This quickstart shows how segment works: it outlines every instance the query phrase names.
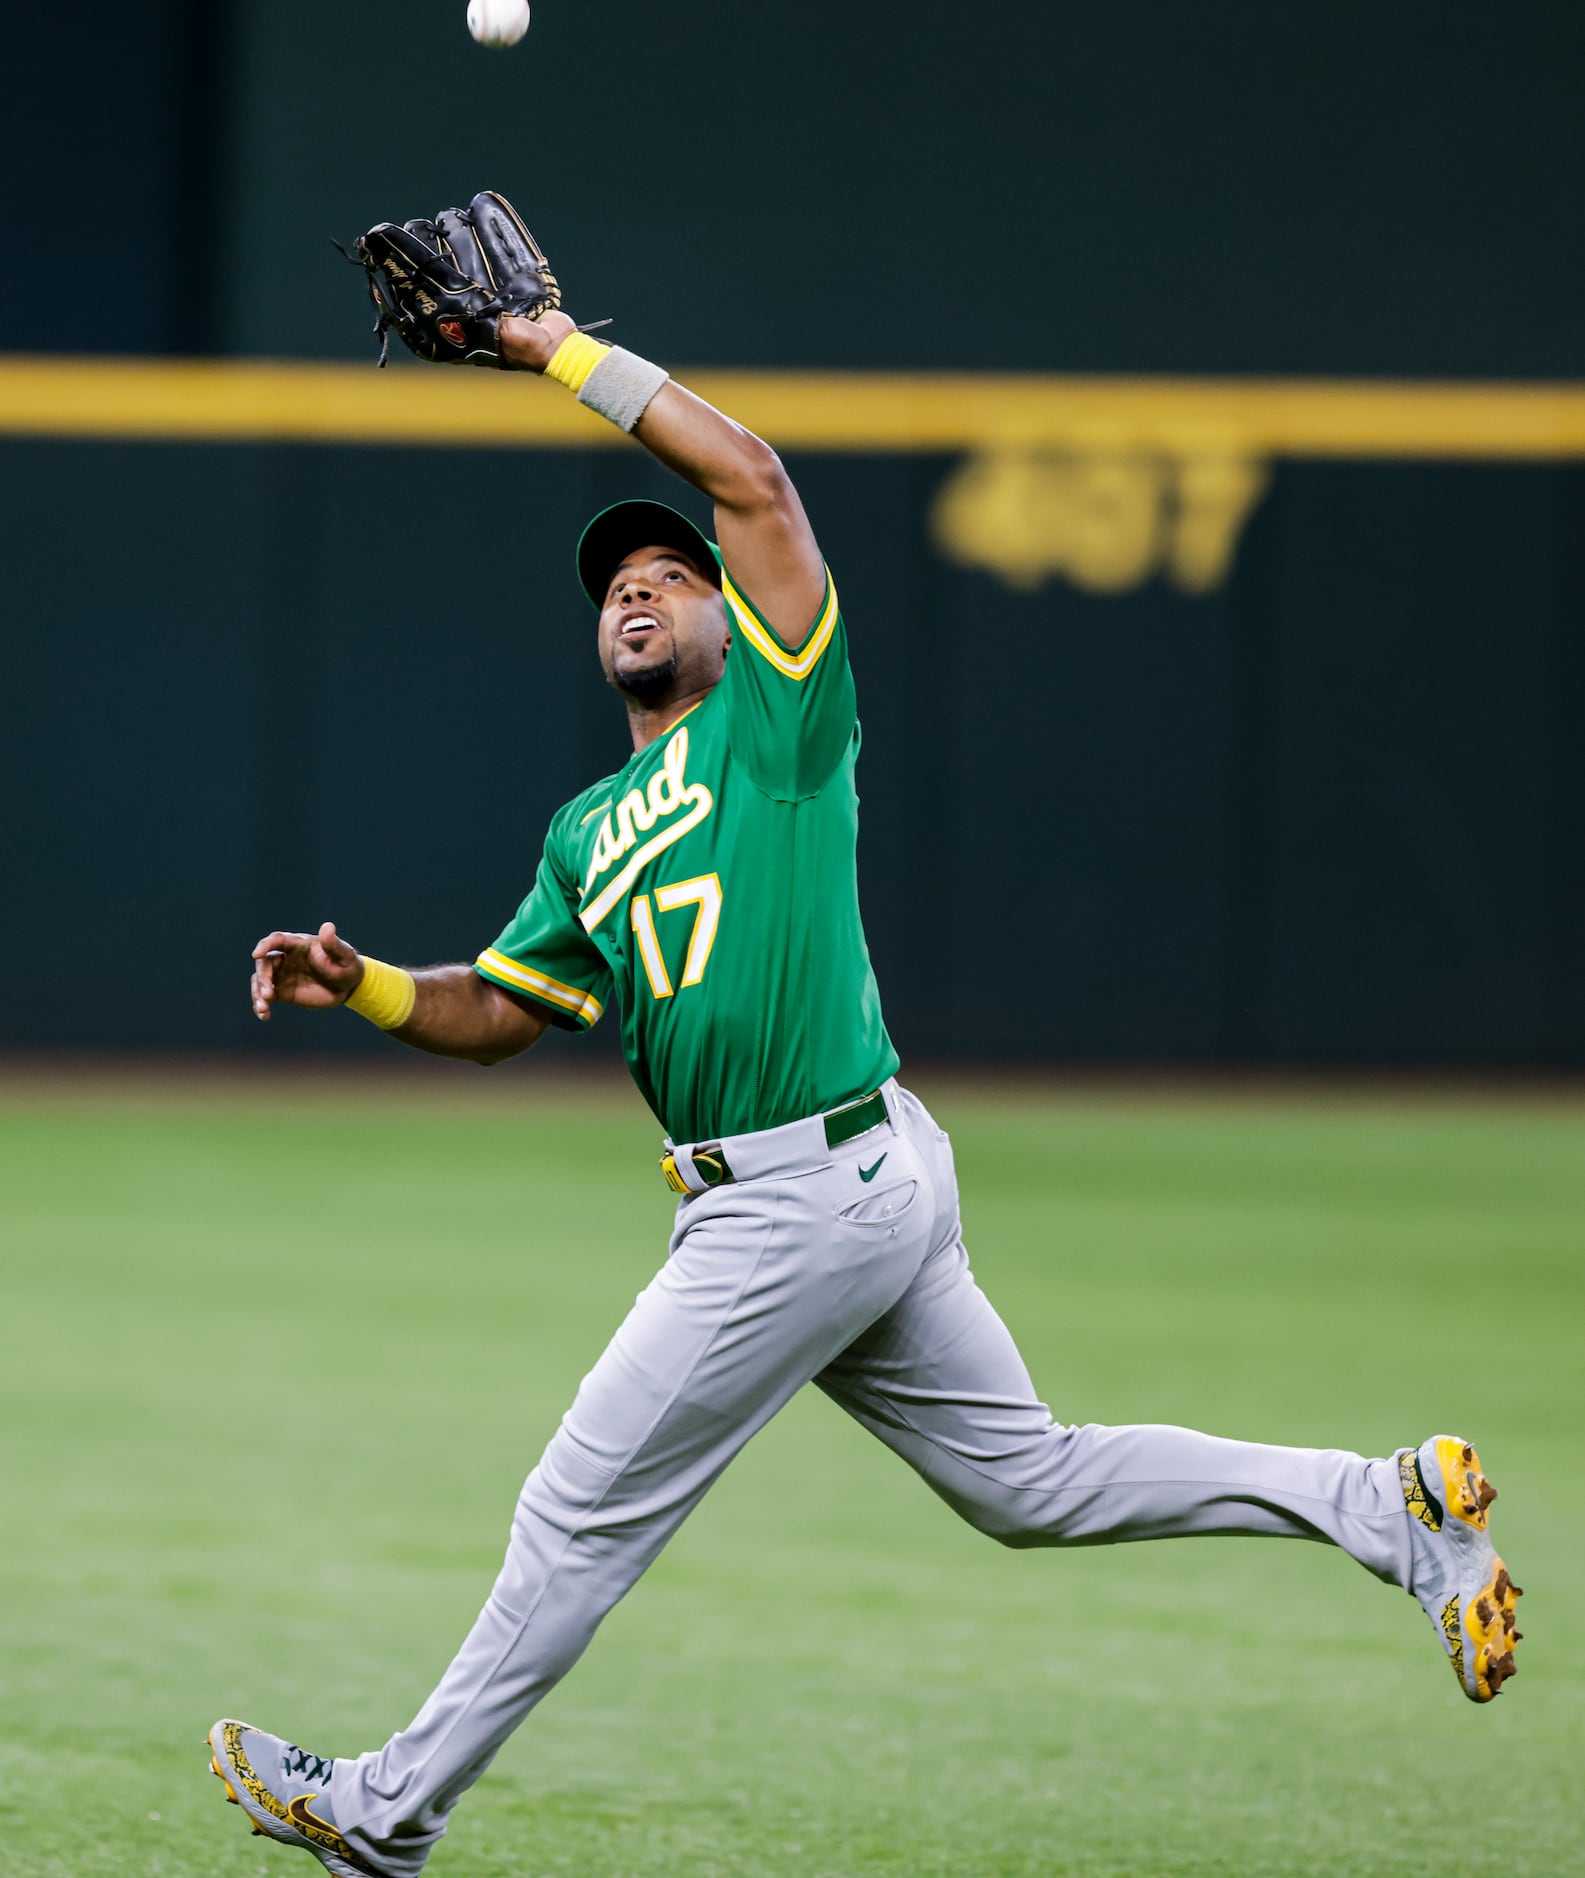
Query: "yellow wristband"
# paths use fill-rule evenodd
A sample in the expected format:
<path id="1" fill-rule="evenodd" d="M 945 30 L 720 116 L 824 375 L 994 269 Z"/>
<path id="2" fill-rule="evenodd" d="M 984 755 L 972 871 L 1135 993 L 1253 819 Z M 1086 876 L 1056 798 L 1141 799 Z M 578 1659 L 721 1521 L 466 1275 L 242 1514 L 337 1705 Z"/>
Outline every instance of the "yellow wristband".
<path id="1" fill-rule="evenodd" d="M 346 1007 L 384 1030 L 394 1030 L 404 1024 L 411 1014 L 416 997 L 416 981 L 410 972 L 365 955 L 363 977 L 355 990 L 346 1001 Z"/>
<path id="2" fill-rule="evenodd" d="M 583 333 L 573 332 L 564 339 L 545 367 L 545 375 L 561 383 L 574 393 L 578 393 L 602 358 L 612 350 L 609 346 Z"/>

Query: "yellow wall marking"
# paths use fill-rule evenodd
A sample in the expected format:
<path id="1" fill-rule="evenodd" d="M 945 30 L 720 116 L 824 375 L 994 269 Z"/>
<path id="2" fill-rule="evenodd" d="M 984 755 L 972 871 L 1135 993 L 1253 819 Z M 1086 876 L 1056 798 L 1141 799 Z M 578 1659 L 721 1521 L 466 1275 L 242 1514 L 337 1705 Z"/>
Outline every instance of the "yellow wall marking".
<path id="1" fill-rule="evenodd" d="M 892 373 L 690 371 L 678 374 L 691 387 L 784 449 L 875 452 L 1064 450 L 1084 454 L 1237 460 L 1272 457 L 1585 458 L 1585 387 L 1577 385 Z M 364 366 L 252 361 L 163 361 L 10 355 L 0 359 L 0 434 L 178 441 L 223 440 L 585 449 L 620 445 L 621 435 L 560 390 L 531 377 L 398 363 L 386 373 Z"/>
<path id="2" fill-rule="evenodd" d="M 940 553 L 1028 591 L 1057 575 L 1092 593 L 1122 593 L 1158 575 L 1189 594 L 1211 592 L 1227 579 L 1244 525 L 1266 489 L 1273 457 L 1451 460 L 1561 460 L 1585 457 L 1585 385 L 968 374 L 683 371 L 688 386 L 785 450 L 944 454 L 962 457 L 941 486 L 931 516 Z M 398 357 L 394 368 L 267 361 L 178 361 L 0 356 L 0 435 L 175 442 L 276 442 L 466 448 L 611 448 L 624 440 L 612 426 L 533 376 L 427 368 Z"/>
<path id="3" fill-rule="evenodd" d="M 1203 594 L 1222 586 L 1230 572 L 1243 527 L 1269 484 L 1269 468 L 1260 460 L 1226 454 L 1176 457 L 1157 453 L 1061 453 L 993 449 L 969 455 L 941 484 L 930 512 L 934 541 L 945 558 L 962 566 L 987 568 L 1017 590 L 1031 591 L 1056 574 L 1089 593 L 1126 592 L 1158 574 L 1186 593 Z"/>

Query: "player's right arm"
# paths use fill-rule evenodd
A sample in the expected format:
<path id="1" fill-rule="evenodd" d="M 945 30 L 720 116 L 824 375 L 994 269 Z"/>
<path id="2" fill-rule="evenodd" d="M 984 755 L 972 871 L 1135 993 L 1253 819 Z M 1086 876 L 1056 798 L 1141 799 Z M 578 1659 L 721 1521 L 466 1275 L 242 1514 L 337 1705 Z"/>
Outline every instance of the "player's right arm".
<path id="1" fill-rule="evenodd" d="M 760 616 L 780 647 L 795 652 L 804 647 L 819 624 L 828 589 L 826 568 L 800 499 L 776 452 L 753 433 L 671 379 L 652 396 L 632 434 L 653 456 L 711 500 L 717 537 L 730 573 L 754 599 Z M 499 328 L 500 357 L 503 367 L 543 373 L 563 341 L 577 330 L 569 316 L 553 311 L 533 319 L 504 317 Z"/>
<path id="2" fill-rule="evenodd" d="M 410 1016 L 389 1034 L 406 1044 L 429 1053 L 490 1065 L 522 1053 L 538 1041 L 550 1024 L 549 1014 L 480 976 L 472 965 L 444 965 L 413 972 L 415 996 Z M 328 1009 L 345 1003 L 364 979 L 363 956 L 337 934 L 334 924 L 326 921 L 315 934 L 276 931 L 263 937 L 253 951 L 254 967 L 250 988 L 254 1014 L 267 1022 L 274 1004 L 285 1003 L 311 1009 Z"/>

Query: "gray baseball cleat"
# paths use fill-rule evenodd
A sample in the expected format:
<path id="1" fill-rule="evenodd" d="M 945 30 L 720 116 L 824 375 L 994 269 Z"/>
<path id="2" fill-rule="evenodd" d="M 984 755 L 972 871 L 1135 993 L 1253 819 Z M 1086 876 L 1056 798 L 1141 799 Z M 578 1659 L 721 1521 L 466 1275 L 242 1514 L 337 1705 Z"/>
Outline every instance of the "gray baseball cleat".
<path id="1" fill-rule="evenodd" d="M 335 1763 L 240 1721 L 221 1719 L 208 1734 L 212 1772 L 224 1781 L 228 1802 L 242 1806 L 253 1823 L 253 1832 L 310 1851 L 335 1878 L 379 1878 L 372 1868 L 355 1857 L 335 1824 L 330 1795 Z"/>
<path id="2" fill-rule="evenodd" d="M 1497 1496 L 1472 1446 L 1456 1436 L 1436 1436 L 1398 1455 L 1400 1477 L 1411 1527 L 1412 1591 L 1433 1622 L 1466 1697 L 1480 1704 L 1492 1700 L 1515 1671 L 1514 1648 L 1523 1635 L 1515 1627 L 1515 1602 L 1522 1593 L 1493 1547 L 1488 1531 L 1487 1510 Z"/>

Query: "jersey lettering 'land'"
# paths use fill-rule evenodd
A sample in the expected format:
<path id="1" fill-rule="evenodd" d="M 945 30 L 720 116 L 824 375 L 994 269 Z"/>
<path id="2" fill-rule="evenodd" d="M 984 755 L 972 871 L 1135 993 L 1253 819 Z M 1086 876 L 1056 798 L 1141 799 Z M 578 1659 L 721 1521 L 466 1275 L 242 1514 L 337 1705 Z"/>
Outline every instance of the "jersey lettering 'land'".
<path id="1" fill-rule="evenodd" d="M 721 683 L 661 738 L 563 807 L 552 820 L 533 890 L 500 936 L 475 962 L 481 976 L 540 1004 L 562 1028 L 590 1029 L 614 996 L 620 1004 L 624 1055 L 639 1088 L 674 1140 L 692 1142 L 781 1125 L 867 1093 L 897 1070 L 860 921 L 856 876 L 858 724 L 843 621 L 830 575 L 820 613 L 801 647 L 789 651 L 724 572 L 733 644 Z"/>

